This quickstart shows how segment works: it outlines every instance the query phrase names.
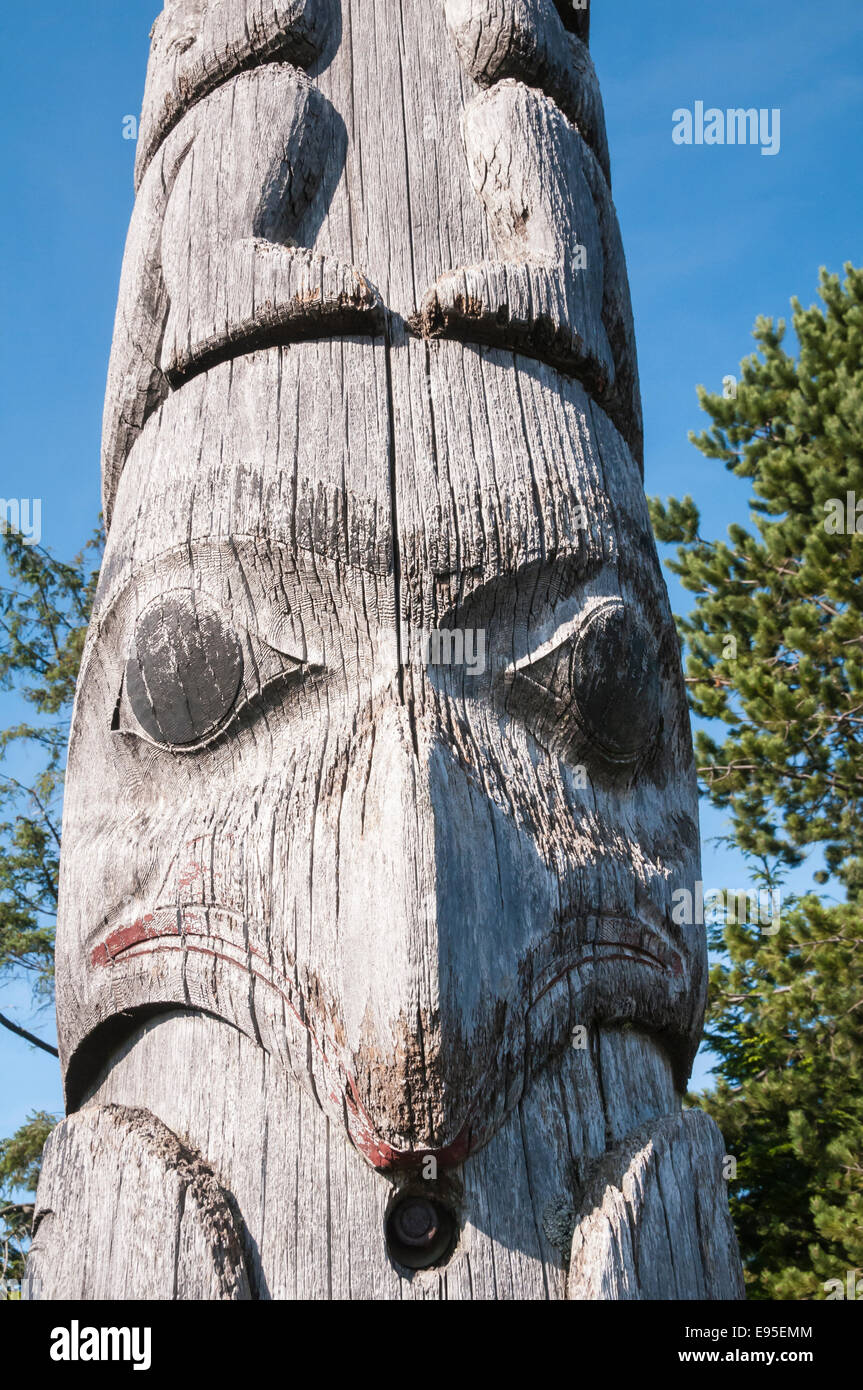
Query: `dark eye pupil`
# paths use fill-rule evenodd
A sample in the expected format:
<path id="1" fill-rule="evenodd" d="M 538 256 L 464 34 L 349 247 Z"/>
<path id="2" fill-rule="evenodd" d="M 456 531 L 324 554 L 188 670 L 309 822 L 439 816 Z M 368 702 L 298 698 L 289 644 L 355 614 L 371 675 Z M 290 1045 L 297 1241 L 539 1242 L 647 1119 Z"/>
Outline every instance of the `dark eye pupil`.
<path id="1" fill-rule="evenodd" d="M 590 735 L 600 747 L 614 757 L 626 758 L 634 756 L 653 738 L 659 723 L 661 691 L 654 646 L 650 633 L 624 604 L 615 603 L 599 609 L 579 636 L 573 655 L 573 689 L 577 691 L 578 709 Z"/>
<path id="2" fill-rule="evenodd" d="M 201 741 L 217 728 L 236 703 L 244 673 L 240 640 L 212 603 L 198 594 L 186 591 L 159 598 L 145 610 L 136 623 L 133 652 L 127 663 L 125 675 L 126 691 L 134 714 L 142 729 L 156 742 L 182 747 Z"/>

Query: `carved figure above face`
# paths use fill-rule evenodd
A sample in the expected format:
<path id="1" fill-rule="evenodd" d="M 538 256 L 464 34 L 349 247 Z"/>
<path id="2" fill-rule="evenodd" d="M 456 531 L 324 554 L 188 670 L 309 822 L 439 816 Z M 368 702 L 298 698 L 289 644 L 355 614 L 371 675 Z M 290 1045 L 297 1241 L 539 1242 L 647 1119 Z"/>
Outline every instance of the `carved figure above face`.
<path id="1" fill-rule="evenodd" d="M 197 102 L 242 71 L 263 63 L 283 62 L 307 69 L 338 34 L 339 21 L 336 0 L 220 0 L 177 0 L 167 4 L 153 25 L 136 164 L 136 181 L 139 185 L 156 150 L 185 112 Z"/>
<path id="2" fill-rule="evenodd" d="M 341 117 L 300 68 L 317 57 L 327 36 L 337 37 L 331 0 L 206 0 L 168 6 L 154 27 L 137 162 L 138 195 L 126 248 L 104 414 L 102 455 L 104 515 L 110 521 L 115 491 L 131 447 L 150 414 L 187 376 L 216 361 L 265 342 L 329 335 L 349 329 L 380 326 L 381 304 L 377 291 L 360 272 L 337 256 L 316 253 L 309 247 L 323 214 L 329 189 L 341 174 L 346 138 Z"/>
<path id="3" fill-rule="evenodd" d="M 462 67 L 484 91 L 466 106 L 460 123 L 471 180 L 487 216 L 497 258 L 444 272 L 425 294 L 417 321 L 426 337 L 446 336 L 507 345 L 582 379 L 623 434 L 639 463 L 643 462 L 642 419 L 631 305 L 622 242 L 611 194 L 609 157 L 600 89 L 586 43 L 590 12 L 555 6 L 554 0 L 445 0 L 446 22 Z"/>

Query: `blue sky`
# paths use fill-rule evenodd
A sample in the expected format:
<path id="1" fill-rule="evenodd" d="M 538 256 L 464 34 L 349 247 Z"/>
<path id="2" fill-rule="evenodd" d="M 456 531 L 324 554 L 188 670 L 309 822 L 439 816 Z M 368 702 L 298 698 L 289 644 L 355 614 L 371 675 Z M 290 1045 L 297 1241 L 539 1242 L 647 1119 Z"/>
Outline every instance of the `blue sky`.
<path id="1" fill-rule="evenodd" d="M 812 303 L 820 264 L 838 272 L 846 260 L 862 263 L 863 187 L 859 172 L 863 101 L 863 5 L 853 0 L 727 0 L 722 4 L 677 0 L 594 0 L 592 47 L 606 102 L 614 181 L 633 289 L 646 426 L 646 483 L 649 493 L 693 495 L 702 507 L 704 535 L 720 535 L 732 520 L 745 520 L 746 489 L 687 443 L 687 429 L 701 426 L 695 384 L 717 389 L 750 350 L 755 315 L 786 316 L 791 294 Z M 99 509 L 99 441 L 103 393 L 123 244 L 131 208 L 134 143 L 123 139 L 123 119 L 140 108 L 150 28 L 159 0 L 42 0 L 37 6 L 5 7 L 0 26 L 0 89 L 4 94 L 0 262 L 3 400 L 0 421 L 3 496 L 43 498 L 43 542 L 66 558 L 79 549 L 92 528 Z M 718 107 L 780 108 L 781 150 L 775 157 L 763 157 L 757 147 L 677 146 L 671 141 L 672 111 L 699 102 Z M 0 1135 L 9 1134 L 31 1108 L 62 1109 L 59 1075 L 53 1060 L 0 1030 Z M 733 854 L 719 852 L 709 841 L 723 829 L 715 813 L 704 813 L 706 885 L 744 887 L 747 873 Z M 20 986 L 0 989 L 0 1009 L 50 1036 L 50 1013 L 36 1014 Z M 0 697 L 0 722 L 18 717 L 9 697 Z M 688 597 L 672 582 L 672 602 L 685 612 Z M 810 877 L 805 869 L 794 880 L 802 888 Z"/>

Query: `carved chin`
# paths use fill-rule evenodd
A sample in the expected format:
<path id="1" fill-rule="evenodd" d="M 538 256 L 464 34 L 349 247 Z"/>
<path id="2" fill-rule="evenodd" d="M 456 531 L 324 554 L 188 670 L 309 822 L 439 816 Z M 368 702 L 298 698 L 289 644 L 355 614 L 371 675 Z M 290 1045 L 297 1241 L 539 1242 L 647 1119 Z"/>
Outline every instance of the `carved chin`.
<path id="1" fill-rule="evenodd" d="M 470 1016 L 464 1006 L 464 980 L 441 978 L 435 1008 L 401 1009 L 395 1023 L 382 1028 L 366 1010 L 358 1044 L 348 1042 L 341 1002 L 326 995 L 314 976 L 277 970 L 260 936 L 236 912 L 205 906 L 194 910 L 161 909 L 103 933 L 90 948 L 91 1015 L 98 1024 L 110 1022 L 121 999 L 124 1011 L 188 1008 L 214 1014 L 257 1040 L 309 1089 L 332 1120 L 346 1128 L 355 1146 L 376 1169 L 414 1168 L 431 1154 L 443 1168 L 460 1163 L 491 1138 L 534 1078 L 569 1047 L 592 1047 L 596 1024 L 635 1024 L 658 1036 L 666 1045 L 682 1090 L 694 1050 L 693 1021 L 701 1015 L 701 974 L 666 933 L 638 922 L 597 918 L 569 925 L 569 945 L 555 944 L 519 964 L 509 987 L 496 995 L 486 985 Z"/>

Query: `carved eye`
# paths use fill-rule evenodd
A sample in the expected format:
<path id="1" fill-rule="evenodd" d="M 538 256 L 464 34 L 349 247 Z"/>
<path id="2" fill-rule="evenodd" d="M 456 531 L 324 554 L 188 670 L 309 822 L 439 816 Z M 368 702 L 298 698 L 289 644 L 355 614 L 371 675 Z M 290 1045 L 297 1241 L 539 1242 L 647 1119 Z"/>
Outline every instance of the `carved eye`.
<path id="1" fill-rule="evenodd" d="M 511 668 L 513 707 L 534 726 L 538 737 L 580 755 L 583 745 L 612 764 L 633 764 L 650 745 L 658 732 L 661 715 L 661 687 L 655 643 L 649 630 L 628 605 L 619 599 L 603 600 L 587 615 L 568 625 L 549 642 Z"/>
<path id="2" fill-rule="evenodd" d="M 236 630 L 211 599 L 194 590 L 178 590 L 160 596 L 142 612 L 136 623 L 113 724 L 116 732 L 138 734 L 159 745 L 180 751 L 194 749 L 214 737 L 246 702 L 279 677 L 301 675 L 310 668 L 253 638 L 245 629 Z"/>
<path id="3" fill-rule="evenodd" d="M 655 736 L 660 718 L 661 689 L 655 647 L 651 634 L 630 608 L 620 602 L 598 608 L 588 619 L 575 642 L 572 657 L 572 686 L 578 711 L 588 732 L 598 747 L 612 757 L 627 760 L 635 757 Z"/>
<path id="4" fill-rule="evenodd" d="M 140 727 L 155 742 L 179 746 L 197 743 L 209 736 L 231 712 L 239 693 L 243 675 L 243 658 L 240 640 L 212 603 L 201 595 L 186 591 L 157 598 L 140 616 L 136 625 L 132 650 L 126 663 L 124 685 L 132 711 Z"/>

